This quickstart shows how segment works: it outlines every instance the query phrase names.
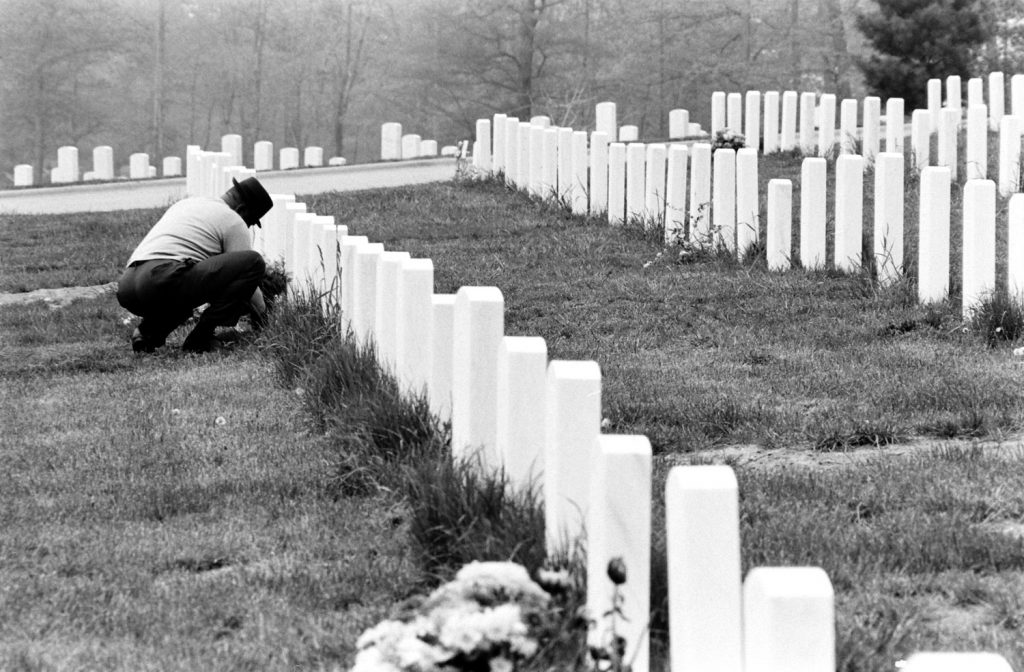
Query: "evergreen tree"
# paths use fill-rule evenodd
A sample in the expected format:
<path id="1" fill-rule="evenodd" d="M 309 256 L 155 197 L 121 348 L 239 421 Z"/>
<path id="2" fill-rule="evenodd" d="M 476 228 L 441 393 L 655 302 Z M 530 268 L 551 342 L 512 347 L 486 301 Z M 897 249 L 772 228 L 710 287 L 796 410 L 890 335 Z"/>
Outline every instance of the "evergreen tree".
<path id="1" fill-rule="evenodd" d="M 857 17 L 857 26 L 877 53 L 857 61 L 871 92 L 881 97 L 903 97 L 909 111 L 926 105 L 927 79 L 959 75 L 964 81 L 972 75 L 971 68 L 977 49 L 991 37 L 992 22 L 983 0 L 876 0 L 878 11 L 870 14 L 862 14 Z"/>

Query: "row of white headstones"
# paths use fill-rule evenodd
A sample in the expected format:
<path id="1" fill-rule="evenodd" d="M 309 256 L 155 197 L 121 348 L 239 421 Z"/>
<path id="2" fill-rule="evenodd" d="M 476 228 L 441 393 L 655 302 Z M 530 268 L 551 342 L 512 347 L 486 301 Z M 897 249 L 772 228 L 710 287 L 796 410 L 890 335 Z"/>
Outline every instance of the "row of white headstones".
<path id="1" fill-rule="evenodd" d="M 511 184 L 540 196 L 556 195 L 577 213 L 605 216 L 611 225 L 635 218 L 650 226 L 664 227 L 666 241 L 721 245 L 741 256 L 759 236 L 758 151 L 755 147 L 714 149 L 706 142 L 631 143 L 609 142 L 616 130 L 575 131 L 497 114 L 493 120 L 478 120 L 473 163 L 480 170 L 502 173 Z M 1024 293 L 1024 196 L 1018 194 L 1023 117 L 1002 114 L 995 123 L 986 103 L 973 103 L 967 109 L 963 225 L 962 310 L 965 316 L 995 288 L 996 196 L 1011 197 L 1007 211 L 1009 234 L 1008 286 L 1013 293 Z M 902 99 L 889 99 L 885 151 L 879 153 L 879 98 L 868 98 L 864 105 L 864 148 L 873 147 L 873 161 L 844 147 L 836 157 L 834 204 L 835 239 L 834 268 L 852 272 L 862 265 L 865 168 L 874 167 L 873 260 L 883 284 L 900 278 L 904 264 L 904 189 L 905 155 Z M 936 115 L 924 109 L 912 113 L 910 160 L 920 179 L 918 292 L 921 303 L 941 301 L 949 292 L 950 189 L 958 168 L 957 144 L 962 113 L 952 95 Z M 830 156 L 834 137 L 834 95 L 801 94 L 798 136 L 797 114 L 785 114 L 782 136 L 766 119 L 764 146 L 800 148 Z M 802 159 L 799 260 L 806 269 L 826 266 L 826 158 L 809 156 Z M 785 270 L 791 266 L 792 181 L 771 179 L 766 196 L 767 263 L 771 270 Z M 989 127 L 997 122 L 1000 151 L 998 183 L 986 179 Z M 857 136 L 857 100 L 844 101 L 844 139 Z M 938 153 L 933 167 L 930 147 L 935 116 Z M 609 117 L 607 102 L 598 106 L 598 121 Z M 760 118 L 756 104 L 745 119 Z M 749 92 L 746 100 L 760 101 L 759 92 Z M 796 103 L 797 94 L 789 91 L 782 97 Z"/>
<path id="2" fill-rule="evenodd" d="M 57 153 L 57 165 L 51 170 L 50 181 L 54 184 L 60 184 L 99 180 L 107 181 L 115 179 L 114 153 L 112 147 L 104 145 L 93 148 L 92 155 L 93 169 L 80 173 L 79 149 L 74 146 L 61 146 Z M 132 153 L 129 158 L 129 179 L 135 180 L 158 177 L 157 168 L 150 163 L 150 156 L 146 153 Z M 243 137 L 238 134 L 227 134 L 221 137 L 221 152 L 228 155 L 224 166 L 243 165 Z M 274 144 L 268 141 L 257 141 L 253 148 L 253 170 L 266 171 L 274 169 Z M 293 147 L 280 148 L 278 170 L 288 170 L 300 167 L 300 149 Z M 303 149 L 301 167 L 311 168 L 324 166 L 324 152 L 322 147 L 310 146 Z M 34 182 L 34 167 L 29 164 L 17 164 L 14 169 L 14 187 L 32 186 Z M 161 176 L 166 177 L 182 177 L 182 159 L 177 156 L 163 157 Z M 332 157 L 328 159 L 328 166 L 341 166 L 346 164 L 344 157 Z M 201 148 L 197 145 L 187 145 L 186 156 Z"/>
<path id="3" fill-rule="evenodd" d="M 403 133 L 403 124 L 396 122 L 387 122 L 381 125 L 381 135 L 380 158 L 385 161 L 437 157 L 435 156 L 452 157 L 457 156 L 460 152 L 459 146 L 454 145 L 442 146 L 439 153 L 437 140 L 423 138 L 420 134 L 412 133 Z"/>
<path id="4" fill-rule="evenodd" d="M 451 422 L 453 455 L 478 461 L 482 469 L 504 469 L 513 488 L 539 487 L 544 500 L 547 548 L 555 551 L 574 541 L 586 539 L 589 602 L 595 615 L 604 612 L 613 601 L 613 588 L 605 572 L 611 558 L 622 557 L 628 569 L 628 582 L 620 587 L 624 616 L 613 627 L 627 642 L 626 656 L 636 672 L 649 669 L 649 646 L 652 456 L 647 437 L 601 434 L 601 369 L 596 361 L 548 360 L 544 338 L 504 336 L 504 298 L 498 287 L 464 286 L 454 294 L 435 294 L 433 261 L 386 248 L 337 224 L 332 217 L 315 215 L 291 195 L 273 195 L 274 206 L 254 233 L 254 247 L 271 260 L 282 260 L 298 286 L 304 284 L 340 302 L 342 327 L 362 346 L 373 344 L 379 363 L 411 394 L 423 394 L 439 420 Z M 738 489 L 734 472 L 727 466 L 674 467 L 665 483 L 672 669 L 820 672 L 835 670 L 834 592 L 827 574 L 817 567 L 760 567 L 741 577 Z M 913 655 L 905 668 L 917 672 L 957 669 L 1003 672 L 1010 669 L 999 655 L 980 653 L 925 653 Z M 234 178 L 252 175 L 251 168 L 219 165 L 215 152 L 196 154 L 196 174 L 213 184 L 193 186 L 201 193 L 218 193 Z M 605 643 L 613 625 L 604 619 L 592 633 L 594 644 Z"/>

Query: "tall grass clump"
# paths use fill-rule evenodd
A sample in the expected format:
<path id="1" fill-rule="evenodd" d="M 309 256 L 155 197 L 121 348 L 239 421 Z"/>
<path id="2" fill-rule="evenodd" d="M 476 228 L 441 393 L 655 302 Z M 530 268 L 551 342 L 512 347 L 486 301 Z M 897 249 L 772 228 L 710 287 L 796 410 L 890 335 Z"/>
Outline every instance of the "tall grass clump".
<path id="1" fill-rule="evenodd" d="M 380 368 L 373 345 L 361 346 L 339 328 L 340 316 L 337 304 L 314 291 L 308 290 L 295 292 L 275 310 L 261 340 L 263 351 L 272 361 L 279 380 L 302 397 L 304 408 L 315 430 L 325 435 L 339 448 L 334 487 L 343 495 L 365 495 L 394 486 L 397 472 L 393 467 L 426 458 L 435 459 L 447 450 L 445 431 L 430 412 L 425 399 L 403 394 L 394 378 Z"/>
<path id="2" fill-rule="evenodd" d="M 476 560 L 500 560 L 517 562 L 533 573 L 545 565 L 543 508 L 535 488 L 515 489 L 504 471 L 492 472 L 482 467 L 477 460 L 446 457 L 442 459 L 421 461 L 406 467 L 403 480 L 404 490 L 411 514 L 409 532 L 421 563 L 428 575 L 438 577 L 450 575 L 464 564 Z"/>

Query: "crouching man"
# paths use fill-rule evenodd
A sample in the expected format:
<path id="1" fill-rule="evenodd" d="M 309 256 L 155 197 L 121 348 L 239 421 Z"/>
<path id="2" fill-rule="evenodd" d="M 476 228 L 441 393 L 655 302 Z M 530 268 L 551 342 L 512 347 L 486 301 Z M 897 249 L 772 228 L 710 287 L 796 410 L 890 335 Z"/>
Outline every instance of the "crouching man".
<path id="1" fill-rule="evenodd" d="M 258 286 L 266 270 L 262 255 L 252 249 L 249 227 L 260 226 L 260 218 L 272 208 L 273 200 L 255 177 L 239 181 L 233 179 L 234 186 L 219 198 L 199 197 L 186 198 L 172 205 L 146 235 L 130 257 L 118 284 L 117 298 L 121 306 L 142 319 L 131 338 L 134 352 L 151 352 L 164 344 L 168 335 L 191 317 L 196 306 L 209 304 L 182 344 L 182 349 L 189 352 L 207 352 L 221 345 L 215 335 L 216 326 L 234 326 L 242 315 L 249 314 L 257 325 L 265 318 L 266 307 Z"/>

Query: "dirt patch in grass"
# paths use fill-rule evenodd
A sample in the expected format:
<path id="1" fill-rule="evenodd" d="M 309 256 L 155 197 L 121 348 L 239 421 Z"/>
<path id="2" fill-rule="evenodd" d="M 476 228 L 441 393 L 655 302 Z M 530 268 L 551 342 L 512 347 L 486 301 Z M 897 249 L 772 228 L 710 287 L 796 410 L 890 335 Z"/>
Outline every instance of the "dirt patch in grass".
<path id="1" fill-rule="evenodd" d="M 46 289 L 40 289 L 18 293 L 10 293 L 0 292 L 0 307 L 11 305 L 21 305 L 41 301 L 45 303 L 52 309 L 58 309 L 66 306 L 76 299 L 91 299 L 116 291 L 117 282 L 104 283 L 106 284 L 80 287 L 69 287 Z"/>

